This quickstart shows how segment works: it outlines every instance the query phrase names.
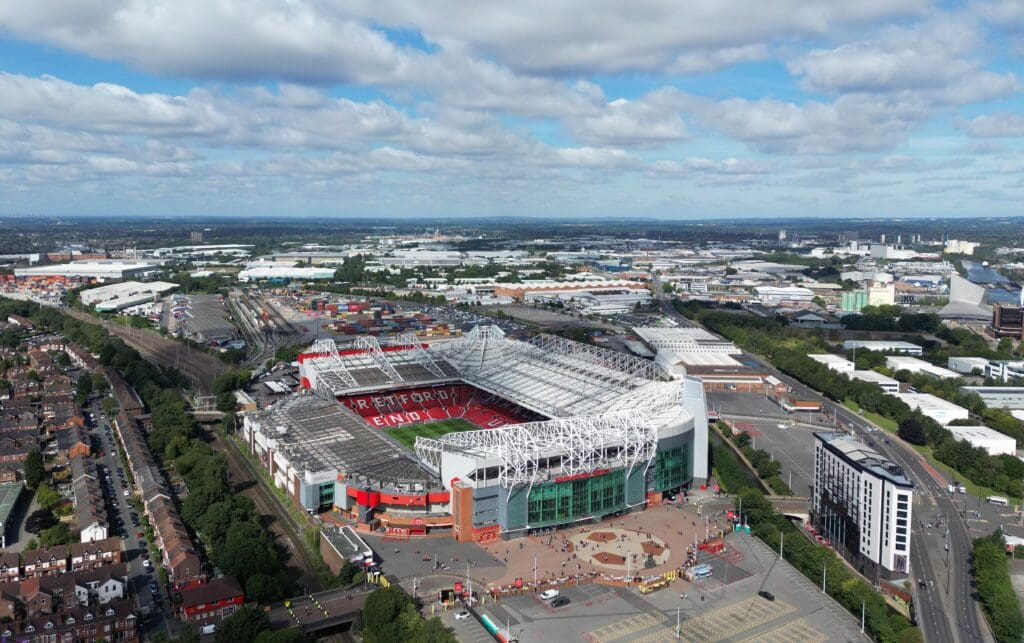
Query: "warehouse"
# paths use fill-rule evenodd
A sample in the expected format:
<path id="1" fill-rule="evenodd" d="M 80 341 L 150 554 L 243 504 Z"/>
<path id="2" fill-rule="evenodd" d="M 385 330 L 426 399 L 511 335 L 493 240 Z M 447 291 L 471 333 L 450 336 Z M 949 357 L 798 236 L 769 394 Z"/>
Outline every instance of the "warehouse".
<path id="1" fill-rule="evenodd" d="M 989 359 L 978 357 L 948 357 L 947 368 L 961 374 L 984 374 L 989 364 Z"/>
<path id="2" fill-rule="evenodd" d="M 967 409 L 930 394 L 918 393 L 894 393 L 893 395 L 912 408 L 933 419 L 941 425 L 946 426 L 956 420 L 964 420 L 969 418 L 970 414 Z"/>
<path id="3" fill-rule="evenodd" d="M 861 340 L 846 340 L 843 344 L 844 350 L 848 351 L 856 349 L 883 352 L 890 352 L 918 356 L 922 355 L 923 351 L 920 346 L 903 341 Z"/>
<path id="4" fill-rule="evenodd" d="M 122 283 L 112 284 L 83 291 L 80 295 L 80 300 L 83 304 L 94 306 L 97 311 L 104 312 L 113 312 L 139 304 L 153 302 L 158 294 L 174 289 L 178 284 L 160 281 L 150 282 L 127 281 Z"/>
<path id="5" fill-rule="evenodd" d="M 900 355 L 898 356 L 887 356 L 885 365 L 895 373 L 902 370 L 908 371 L 914 374 L 922 374 L 927 375 L 941 379 L 954 379 L 960 377 L 958 373 L 951 370 L 936 366 L 925 361 L 914 357 Z"/>
<path id="6" fill-rule="evenodd" d="M 898 393 L 901 383 L 897 380 L 872 370 L 856 370 L 846 374 L 850 379 L 868 382 L 876 385 L 887 393 Z"/>
<path id="7" fill-rule="evenodd" d="M 330 268 L 298 267 L 274 265 L 261 266 L 257 264 L 251 264 L 248 268 L 238 273 L 238 280 L 244 282 L 262 280 L 326 280 L 334 278 L 335 270 Z"/>
<path id="8" fill-rule="evenodd" d="M 68 263 L 15 269 L 16 278 L 74 277 L 83 278 L 94 278 L 99 280 L 116 279 L 138 279 L 157 275 L 160 271 L 160 267 L 154 264 L 128 260 L 91 260 L 87 261 L 75 261 Z"/>
<path id="9" fill-rule="evenodd" d="M 807 356 L 811 359 L 826 366 L 831 370 L 842 373 L 852 373 L 855 369 L 854 363 L 838 355 L 825 353 L 827 354 L 808 354 Z"/>
<path id="10" fill-rule="evenodd" d="M 996 431 L 986 426 L 962 426 L 953 425 L 945 427 L 958 439 L 966 441 L 974 447 L 983 448 L 991 455 L 1016 455 L 1016 441 L 1012 438 Z"/>
<path id="11" fill-rule="evenodd" d="M 1014 387 L 1008 386 L 1004 387 L 992 386 L 964 386 L 959 389 L 963 393 L 973 393 L 978 394 L 987 407 L 991 408 L 1014 409 L 1024 409 L 1024 387 Z"/>

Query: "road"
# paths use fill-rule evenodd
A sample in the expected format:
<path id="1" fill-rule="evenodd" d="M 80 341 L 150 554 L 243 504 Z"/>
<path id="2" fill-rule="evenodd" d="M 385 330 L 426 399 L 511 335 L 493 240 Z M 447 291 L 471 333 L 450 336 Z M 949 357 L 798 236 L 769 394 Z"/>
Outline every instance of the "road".
<path id="1" fill-rule="evenodd" d="M 85 322 L 102 326 L 105 330 L 119 337 L 127 344 L 136 350 L 145 358 L 164 368 L 176 368 L 188 378 L 196 391 L 203 395 L 212 395 L 212 381 L 228 370 L 228 366 L 216 357 L 200 351 L 192 349 L 174 340 L 166 338 L 150 330 L 131 327 L 99 319 L 89 314 L 70 307 L 62 307 L 61 312 Z"/>
<path id="2" fill-rule="evenodd" d="M 958 510 L 946 490 L 946 480 L 910 447 L 894 436 L 889 436 L 865 419 L 779 371 L 759 356 L 746 354 L 792 388 L 799 398 L 820 400 L 824 408 L 831 412 L 840 426 L 849 428 L 883 455 L 902 467 L 915 483 L 913 516 L 916 521 L 937 523 L 944 515 L 948 521 L 949 565 L 945 566 L 945 556 L 929 556 L 926 552 L 934 539 L 919 529 L 912 529 L 911 554 L 911 574 L 917 582 L 924 581 L 927 589 L 914 585 L 915 603 L 918 607 L 918 619 L 926 641 L 935 642 L 990 641 L 992 637 L 979 611 L 969 567 L 971 540 L 966 524 L 959 518 Z M 691 326 L 696 325 L 678 313 L 661 290 L 659 281 L 654 280 L 663 313 L 682 325 Z"/>
<path id="3" fill-rule="evenodd" d="M 97 471 L 105 497 L 110 536 L 121 536 L 124 543 L 124 560 L 128 563 L 132 591 L 139 609 L 152 612 L 146 627 L 151 635 L 163 631 L 170 633 L 166 628 L 174 625 L 167 588 L 160 586 L 155 574 L 159 561 L 155 561 L 148 571 L 142 562 L 149 557 L 149 545 L 142 535 L 141 516 L 129 503 L 131 492 L 127 479 L 128 472 L 121 466 L 120 447 L 110 426 L 109 419 L 101 414 L 97 400 L 89 407 L 95 420 L 89 423 L 89 431 L 94 443 L 98 444 L 103 455 L 97 458 Z"/>

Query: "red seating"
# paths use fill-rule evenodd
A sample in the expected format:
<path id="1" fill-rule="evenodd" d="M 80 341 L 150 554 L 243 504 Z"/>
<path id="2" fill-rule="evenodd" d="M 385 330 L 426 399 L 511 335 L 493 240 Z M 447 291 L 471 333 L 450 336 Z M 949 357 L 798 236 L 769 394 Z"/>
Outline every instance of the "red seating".
<path id="1" fill-rule="evenodd" d="M 462 418 L 482 428 L 495 428 L 500 426 L 537 420 L 539 416 L 507 400 L 465 384 L 420 387 L 376 394 L 362 394 L 340 398 L 341 402 L 347 405 L 373 426 L 384 427 L 401 426 L 451 418 Z"/>

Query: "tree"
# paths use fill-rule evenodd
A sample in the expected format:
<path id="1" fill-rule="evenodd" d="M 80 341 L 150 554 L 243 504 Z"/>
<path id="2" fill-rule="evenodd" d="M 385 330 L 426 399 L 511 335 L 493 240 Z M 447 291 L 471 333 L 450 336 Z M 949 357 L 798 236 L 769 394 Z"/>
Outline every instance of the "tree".
<path id="1" fill-rule="evenodd" d="M 40 507 L 52 511 L 55 506 L 61 502 L 61 496 L 48 485 L 44 483 L 38 486 L 36 490 L 36 500 Z"/>
<path id="2" fill-rule="evenodd" d="M 267 630 L 260 633 L 255 640 L 255 643 L 303 643 L 309 639 L 299 630 L 291 629 L 273 631 Z"/>
<path id="3" fill-rule="evenodd" d="M 29 488 L 36 488 L 45 480 L 45 470 L 42 455 L 38 448 L 33 448 L 27 455 L 24 463 L 25 481 Z"/>
<path id="4" fill-rule="evenodd" d="M 78 378 L 76 385 L 76 401 L 80 407 L 84 407 L 87 403 L 90 395 L 93 391 L 93 382 L 91 376 L 87 375 L 83 375 Z"/>
<path id="5" fill-rule="evenodd" d="M 269 619 L 265 612 L 254 605 L 244 605 L 222 622 L 217 630 L 215 639 L 217 643 L 234 643 L 244 641 L 254 641 L 265 630 L 269 630 Z"/>
<path id="6" fill-rule="evenodd" d="M 268 604 L 280 598 L 282 594 L 283 584 L 274 577 L 263 573 L 259 573 L 251 576 L 245 583 L 245 592 L 247 599 L 260 604 Z"/>
<path id="7" fill-rule="evenodd" d="M 389 641 L 400 640 L 397 618 L 409 599 L 401 590 L 395 587 L 375 589 L 367 598 L 363 609 L 364 631 L 364 636 L 369 635 L 373 641 Z"/>
<path id="8" fill-rule="evenodd" d="M 905 419 L 900 423 L 898 431 L 899 437 L 912 444 L 919 445 L 925 445 L 927 442 L 927 435 L 921 422 L 914 417 L 910 417 Z"/>
<path id="9" fill-rule="evenodd" d="M 42 547 L 46 548 L 59 545 L 74 543 L 76 539 L 73 535 L 69 527 L 66 523 L 59 523 L 52 527 L 45 529 L 40 532 L 40 543 Z"/>

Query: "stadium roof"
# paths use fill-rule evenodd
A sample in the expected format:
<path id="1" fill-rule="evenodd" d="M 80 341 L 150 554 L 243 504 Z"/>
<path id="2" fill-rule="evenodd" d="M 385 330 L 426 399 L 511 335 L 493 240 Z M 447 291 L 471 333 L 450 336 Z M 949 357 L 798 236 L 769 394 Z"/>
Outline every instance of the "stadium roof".
<path id="1" fill-rule="evenodd" d="M 433 482 L 435 478 L 418 464 L 409 452 L 374 428 L 334 399 L 324 399 L 311 395 L 299 395 L 284 400 L 253 415 L 259 430 L 276 442 L 276 448 L 286 454 L 292 464 L 309 472 L 343 472 L 348 476 L 360 476 L 368 479 L 397 483 Z"/>

